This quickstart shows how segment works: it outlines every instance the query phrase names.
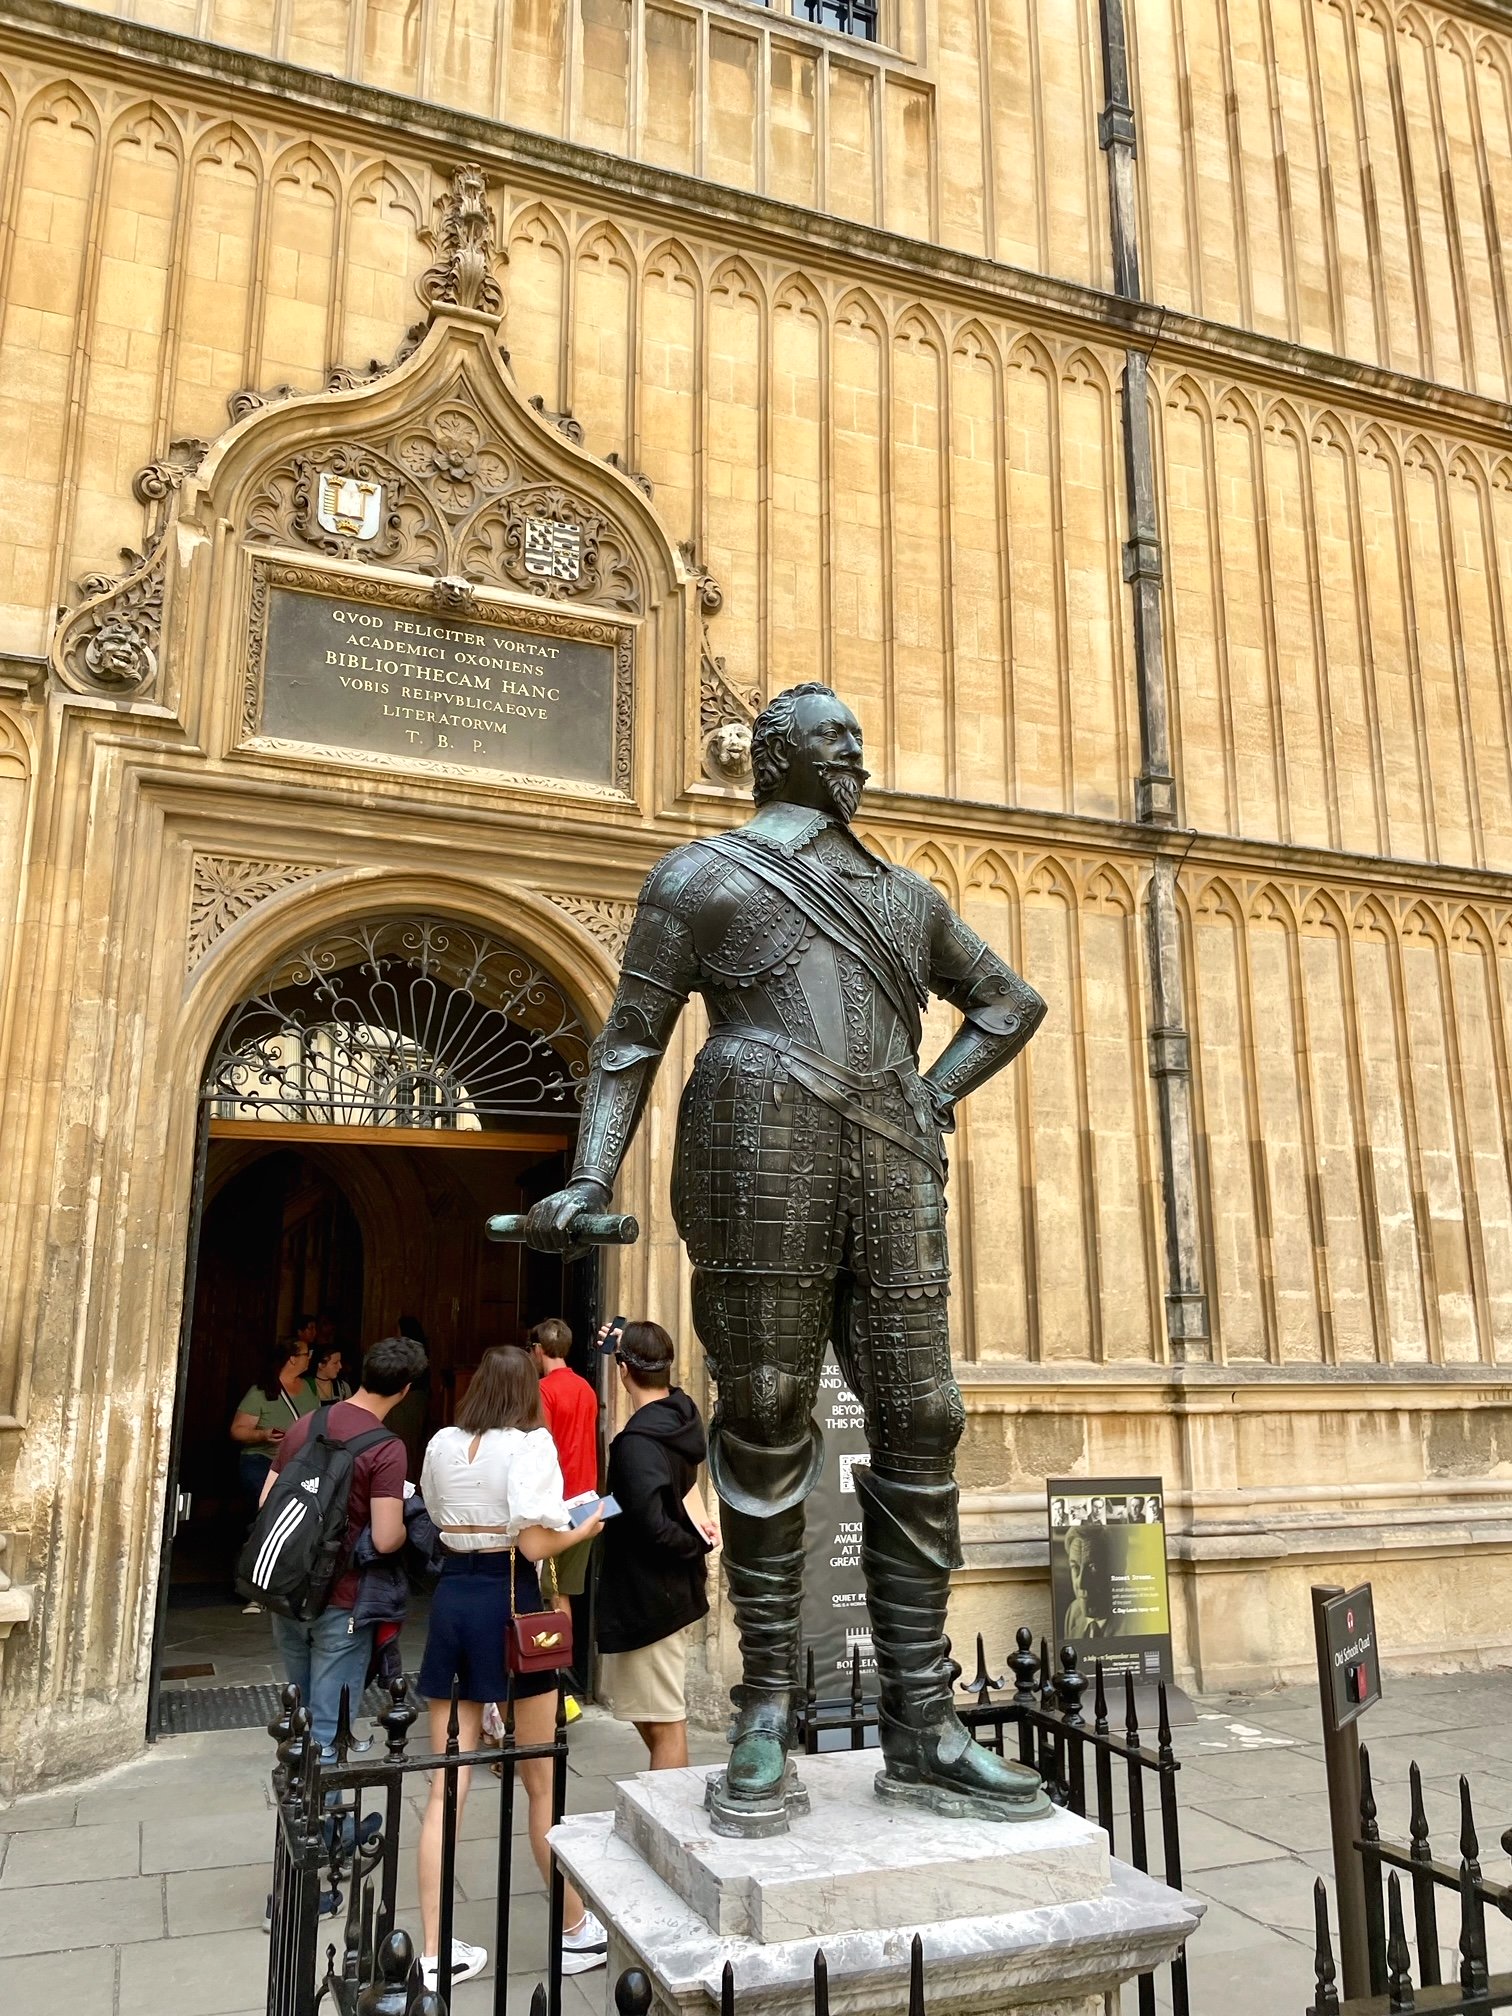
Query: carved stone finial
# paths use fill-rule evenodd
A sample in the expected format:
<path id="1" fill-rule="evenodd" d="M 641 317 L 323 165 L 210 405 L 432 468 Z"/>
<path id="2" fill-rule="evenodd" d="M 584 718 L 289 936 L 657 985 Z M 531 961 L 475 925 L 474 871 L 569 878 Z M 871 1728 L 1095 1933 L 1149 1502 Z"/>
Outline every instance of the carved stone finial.
<path id="1" fill-rule="evenodd" d="M 569 440 L 580 446 L 584 445 L 585 435 L 582 424 L 568 411 L 554 412 L 546 407 L 544 396 L 539 393 L 529 396 L 528 405 L 548 423 L 554 426 Z"/>
<path id="2" fill-rule="evenodd" d="M 261 392 L 254 388 L 242 388 L 227 397 L 227 409 L 230 422 L 234 425 L 267 406 L 279 403 L 297 396 L 296 388 L 287 383 L 281 383 L 267 392 Z"/>
<path id="3" fill-rule="evenodd" d="M 697 578 L 700 614 L 706 621 L 718 613 L 723 605 L 723 591 L 716 579 L 698 560 L 694 541 L 679 541 L 678 551 L 686 566 Z"/>
<path id="4" fill-rule="evenodd" d="M 181 437 L 170 442 L 167 453 L 137 472 L 132 481 L 133 494 L 138 502 L 149 507 L 165 505 L 181 487 L 186 477 L 196 471 L 209 449 L 209 441 L 200 437 Z"/>
<path id="5" fill-rule="evenodd" d="M 610 451 L 605 458 L 608 465 L 625 475 L 640 488 L 648 500 L 654 498 L 654 486 L 652 480 L 644 472 L 633 469 L 625 458 L 617 451 Z"/>
<path id="6" fill-rule="evenodd" d="M 350 391 L 376 382 L 397 368 L 409 358 L 420 345 L 426 335 L 428 324 L 422 320 L 409 326 L 391 359 L 386 363 L 378 359 L 370 359 L 365 366 L 336 366 L 327 373 L 325 388 L 328 392 Z"/>
<path id="7" fill-rule="evenodd" d="M 472 309 L 496 318 L 503 314 L 503 289 L 493 270 L 497 252 L 494 214 L 487 201 L 485 175 L 479 164 L 467 163 L 454 170 L 448 191 L 439 199 L 440 221 L 434 237 L 441 256 L 426 270 L 417 283 L 418 296 L 432 315 L 445 308 Z"/>

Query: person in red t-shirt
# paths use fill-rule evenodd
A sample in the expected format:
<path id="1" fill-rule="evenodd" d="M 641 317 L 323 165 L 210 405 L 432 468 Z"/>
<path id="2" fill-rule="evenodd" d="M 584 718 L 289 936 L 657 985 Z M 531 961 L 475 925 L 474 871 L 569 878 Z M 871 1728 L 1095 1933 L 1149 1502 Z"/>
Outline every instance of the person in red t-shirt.
<path id="1" fill-rule="evenodd" d="M 348 1687 L 354 1713 L 363 1692 L 372 1652 L 374 1626 L 355 1628 L 352 1614 L 358 1591 L 358 1572 L 347 1567 L 334 1582 L 325 1610 L 309 1623 L 277 1615 L 272 1618 L 275 1643 L 284 1663 L 286 1679 L 296 1685 L 310 1714 L 314 1737 L 328 1753 L 334 1741 L 343 1686 Z M 392 1435 L 360 1452 L 355 1458 L 349 1492 L 346 1543 L 348 1554 L 365 1527 L 371 1525 L 374 1546 L 380 1554 L 398 1552 L 405 1540 L 406 1443 Z M 348 1441 L 379 1426 L 428 1368 L 424 1347 L 409 1338 L 387 1338 L 372 1346 L 365 1356 L 358 1391 L 328 1409 L 328 1433 Z M 307 1441 L 317 1414 L 309 1414 L 290 1426 L 278 1446 L 262 1497 L 272 1488 L 273 1478 Z"/>
<path id="2" fill-rule="evenodd" d="M 564 1497 L 569 1501 L 583 1493 L 597 1490 L 599 1470 L 598 1427 L 598 1400 L 593 1386 L 565 1363 L 573 1343 L 571 1330 L 564 1320 L 554 1316 L 538 1324 L 528 1333 L 531 1355 L 540 1378 L 540 1394 L 545 1421 L 555 1443 L 563 1478 Z M 555 1561 L 556 1589 L 552 1607 L 567 1612 L 572 1596 L 584 1593 L 592 1543 L 588 1540 L 562 1553 Z"/>

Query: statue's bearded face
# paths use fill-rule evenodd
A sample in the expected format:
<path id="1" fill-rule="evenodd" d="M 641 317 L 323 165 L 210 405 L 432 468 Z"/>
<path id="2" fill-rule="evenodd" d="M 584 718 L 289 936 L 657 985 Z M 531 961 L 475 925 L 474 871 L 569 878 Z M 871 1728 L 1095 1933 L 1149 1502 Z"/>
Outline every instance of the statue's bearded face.
<path id="1" fill-rule="evenodd" d="M 862 762 L 862 730 L 852 711 L 831 695 L 806 695 L 798 701 L 795 720 L 796 736 L 786 782 L 789 787 L 782 795 L 824 810 L 848 825 L 854 815 L 869 774 Z"/>

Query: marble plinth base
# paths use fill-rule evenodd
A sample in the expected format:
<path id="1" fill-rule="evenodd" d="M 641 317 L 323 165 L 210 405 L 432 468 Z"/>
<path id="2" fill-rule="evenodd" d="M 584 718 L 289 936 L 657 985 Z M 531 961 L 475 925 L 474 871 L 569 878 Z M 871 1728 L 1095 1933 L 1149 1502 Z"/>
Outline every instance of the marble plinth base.
<path id="1" fill-rule="evenodd" d="M 1087 1822 L 1060 1810 L 1037 1822 L 953 1820 L 907 1806 L 882 1805 L 872 1787 L 881 1759 L 874 1753 L 835 1753 L 803 1760 L 799 1772 L 812 1808 L 775 1839 L 736 1839 L 714 1832 L 703 1806 L 707 1771 L 695 1769 L 642 1774 L 619 1785 L 614 1829 L 713 1932 L 748 1937 L 765 1944 L 837 1933 L 890 1930 L 902 1923 L 1012 1911 L 1083 1900 L 1099 1894 L 1109 1880 L 1106 1835 Z"/>
<path id="2" fill-rule="evenodd" d="M 961 2016 L 997 2016 L 1032 2007 L 1036 2016 L 1095 2016 L 1101 1999 L 1134 1975 L 1166 1962 L 1196 1929 L 1203 1906 L 1109 1858 L 1101 1831 L 1063 1811 L 1025 1824 L 960 1821 L 881 1805 L 870 1791 L 878 1756 L 851 1753 L 801 1761 L 814 1811 L 781 1840 L 741 1842 L 714 1835 L 702 1805 L 705 1770 L 642 1775 L 621 1785 L 616 1812 L 566 1818 L 550 1835 L 558 1859 L 611 1931 L 605 2006 L 624 1967 L 641 1966 L 652 1980 L 658 2016 L 702 2016 L 718 2005 L 724 1965 L 732 1963 L 737 2003 L 752 2016 L 796 2016 L 811 2009 L 813 1957 L 821 1945 L 828 1965 L 831 2007 L 852 2016 L 895 2016 L 906 1998 L 906 1972 L 913 1932 L 922 1934 L 927 2007 Z"/>

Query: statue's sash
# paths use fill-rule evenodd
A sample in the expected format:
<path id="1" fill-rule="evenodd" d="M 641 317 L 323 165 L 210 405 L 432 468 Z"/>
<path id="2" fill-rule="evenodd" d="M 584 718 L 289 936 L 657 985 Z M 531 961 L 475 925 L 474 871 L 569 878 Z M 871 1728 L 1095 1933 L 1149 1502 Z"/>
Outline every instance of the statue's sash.
<path id="1" fill-rule="evenodd" d="M 907 1032 L 916 1055 L 922 1037 L 921 1010 L 925 1001 L 899 947 L 841 876 L 811 857 L 780 852 L 753 838 L 742 838 L 738 833 L 709 836 L 700 843 L 770 885 L 812 920 L 828 938 L 857 959 L 877 982 Z"/>

